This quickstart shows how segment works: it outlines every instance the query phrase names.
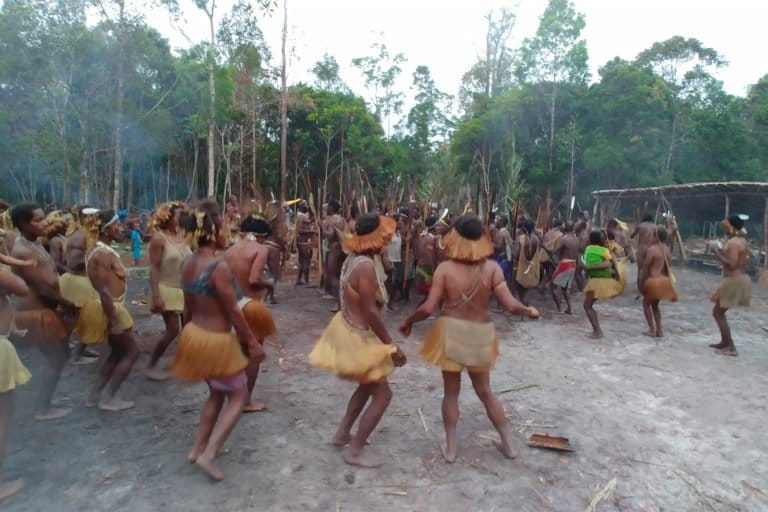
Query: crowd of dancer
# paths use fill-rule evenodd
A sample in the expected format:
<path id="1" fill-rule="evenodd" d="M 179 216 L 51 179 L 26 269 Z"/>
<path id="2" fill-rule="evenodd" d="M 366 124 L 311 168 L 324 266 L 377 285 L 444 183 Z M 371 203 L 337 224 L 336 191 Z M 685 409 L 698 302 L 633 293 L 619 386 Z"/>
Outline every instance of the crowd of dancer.
<path id="1" fill-rule="evenodd" d="M 296 286 L 309 284 L 316 251 L 320 251 L 322 294 L 335 302 L 332 318 L 308 356 L 311 365 L 357 383 L 332 443 L 343 448 L 344 461 L 370 468 L 383 462 L 364 448 L 393 396 L 386 377 L 407 361 L 403 350 L 395 344 L 382 312 L 410 302 L 411 291 L 420 296 L 418 305 L 398 329 L 403 336 L 409 336 L 413 326 L 439 312 L 419 351 L 424 361 L 441 369 L 444 383 L 443 416 L 446 437 L 442 452 L 447 462 L 456 460 L 458 408 L 461 375 L 465 369 L 500 438 L 497 447 L 509 459 L 517 455 L 504 411 L 490 388 L 490 374 L 500 350 L 490 312 L 492 303 L 513 314 L 537 320 L 540 311 L 528 305 L 529 290 L 549 288 L 557 310 L 572 314 L 571 293 L 584 292 L 583 307 L 592 329 L 589 338 L 603 337 L 595 302 L 616 297 L 626 289 L 626 264 L 636 260 L 640 295 L 650 337 L 663 337 L 660 301 L 677 299 L 667 231 L 648 216 L 632 232 L 618 219 L 610 219 L 604 228 L 594 229 L 587 214 L 575 222 L 554 220 L 550 229 L 540 232 L 533 220 L 522 216 L 512 221 L 499 214 L 484 222 L 472 212 L 457 216 L 413 203 L 391 212 L 360 213 L 354 206 L 345 219 L 340 202 L 329 200 L 320 219 L 305 201 L 294 201 L 295 222 L 286 222 L 286 205 L 249 203 L 244 209 L 233 196 L 222 209 L 210 199 L 191 206 L 176 201 L 159 205 L 151 216 L 148 251 L 150 310 L 162 317 L 165 329 L 155 342 L 144 376 L 160 382 L 171 375 L 187 381 L 206 381 L 210 394 L 201 411 L 200 425 L 188 458 L 215 481 L 224 478 L 214 461 L 242 413 L 261 411 L 267 406 L 251 398 L 264 356 L 263 342 L 277 331 L 268 303 L 278 303 L 275 293 L 287 254 L 294 248 L 298 256 Z M 114 211 L 78 206 L 68 211 L 45 212 L 40 206 L 26 202 L 0 211 L 0 445 L 0 465 L 6 452 L 14 389 L 30 380 L 30 374 L 19 359 L 11 341 L 36 345 L 44 359 L 34 411 L 35 420 L 46 421 L 63 417 L 71 411 L 53 406 L 53 398 L 62 369 L 70 357 L 75 365 L 98 361 L 97 346 L 106 343 L 109 349 L 85 404 L 106 411 L 122 411 L 135 405 L 118 394 L 138 358 L 132 318 L 126 306 L 127 271 L 114 242 L 130 239 L 134 263 L 140 264 L 142 232 L 133 222 L 127 234 L 121 216 Z M 737 356 L 725 313 L 730 308 L 749 305 L 751 280 L 745 273 L 748 250 L 742 217 L 735 215 L 722 222 L 729 242 L 713 250 L 723 266 L 724 280 L 711 299 L 722 340 L 712 346 L 719 354 Z M 178 342 L 170 372 L 160 367 L 160 360 L 176 338 Z M 16 492 L 21 484 L 17 481 L 0 483 L 0 499 Z M 629 242 L 637 238 L 636 252 Z"/>

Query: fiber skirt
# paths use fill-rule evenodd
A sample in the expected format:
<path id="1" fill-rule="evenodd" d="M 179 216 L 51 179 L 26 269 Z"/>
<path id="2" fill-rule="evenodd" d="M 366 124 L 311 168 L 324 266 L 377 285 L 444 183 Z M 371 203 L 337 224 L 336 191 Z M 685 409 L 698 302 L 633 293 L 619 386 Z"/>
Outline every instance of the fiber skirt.
<path id="1" fill-rule="evenodd" d="M 652 277 L 646 280 L 643 292 L 644 297 L 651 300 L 666 300 L 674 302 L 678 300 L 678 295 L 670 277 L 663 275 L 662 276 Z"/>
<path id="2" fill-rule="evenodd" d="M 184 311 L 184 297 L 183 290 L 178 287 L 172 287 L 159 283 L 158 288 L 160 296 L 164 303 L 165 307 L 164 312 L 181 313 Z"/>
<path id="3" fill-rule="evenodd" d="M 110 332 L 106 315 L 103 310 L 100 299 L 93 299 L 86 302 L 81 309 L 76 327 L 76 331 L 82 344 L 98 344 L 103 343 L 108 340 Z M 117 325 L 113 326 L 113 330 L 127 331 L 133 327 L 133 320 L 130 314 L 122 302 L 116 302 L 114 305 L 116 311 Z"/>
<path id="4" fill-rule="evenodd" d="M 740 274 L 724 278 L 720 285 L 711 298 L 712 302 L 719 302 L 720 307 L 726 309 L 737 307 L 749 307 L 751 300 L 751 288 L 752 284 L 749 276 L 745 274 Z"/>
<path id="5" fill-rule="evenodd" d="M 87 276 L 69 273 L 66 273 L 60 276 L 59 281 L 60 289 L 62 296 L 80 308 L 89 300 L 96 298 L 98 300 L 98 294 Z"/>
<path id="6" fill-rule="evenodd" d="M 71 329 L 68 329 L 58 311 L 46 308 L 39 308 L 41 309 L 17 311 L 15 315 L 16 328 L 27 331 L 25 339 L 35 343 L 46 342 L 59 342 L 68 337 Z"/>
<path id="7" fill-rule="evenodd" d="M 12 391 L 17 387 L 25 384 L 32 378 L 30 373 L 20 360 L 13 345 L 6 336 L 0 336 L 0 393 Z"/>
<path id="8" fill-rule="evenodd" d="M 593 292 L 596 299 L 607 299 L 614 298 L 622 294 L 626 286 L 626 264 L 619 259 L 616 263 L 618 274 L 618 279 L 612 278 L 593 277 L 589 279 L 584 289 L 584 293 Z"/>
<path id="9" fill-rule="evenodd" d="M 420 353 L 424 361 L 438 367 L 447 372 L 460 372 L 466 369 L 471 372 L 489 371 L 494 365 L 499 353 L 499 345 L 492 322 L 480 323 L 448 317 L 440 317 L 434 323 L 423 343 Z M 454 349 L 459 354 L 464 353 L 462 359 L 468 361 L 477 355 L 472 353 L 482 350 L 488 352 L 485 363 L 477 365 L 469 365 L 461 363 L 448 357 L 446 353 L 446 347 L 448 343 L 462 348 Z"/>
<path id="10" fill-rule="evenodd" d="M 352 380 L 362 383 L 378 382 L 383 380 L 394 370 L 394 364 L 390 356 L 397 351 L 394 346 L 382 343 L 376 335 L 369 329 L 361 329 L 350 325 L 344 318 L 342 313 L 338 312 L 330 322 L 309 355 L 309 362 L 313 367 L 333 373 L 344 379 Z"/>
<path id="11" fill-rule="evenodd" d="M 231 332 L 215 332 L 206 330 L 189 321 L 184 327 L 180 336 L 171 371 L 174 376 L 180 379 L 192 381 L 199 381 L 209 379 L 223 379 L 236 376 L 245 369 L 248 363 L 237 337 Z"/>
<path id="12" fill-rule="evenodd" d="M 245 298 L 238 303 L 252 332 L 257 339 L 261 342 L 265 339 L 276 334 L 277 330 L 272 313 L 266 304 L 259 299 Z"/>

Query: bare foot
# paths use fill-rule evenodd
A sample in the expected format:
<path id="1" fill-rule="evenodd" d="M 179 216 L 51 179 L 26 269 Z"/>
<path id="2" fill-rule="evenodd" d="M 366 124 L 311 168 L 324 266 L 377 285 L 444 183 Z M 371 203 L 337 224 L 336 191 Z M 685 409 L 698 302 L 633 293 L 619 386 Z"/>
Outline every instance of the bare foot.
<path id="1" fill-rule="evenodd" d="M 191 450 L 189 452 L 187 456 L 188 461 L 191 463 L 195 463 L 200 455 L 204 451 L 204 447 L 193 446 Z"/>
<path id="2" fill-rule="evenodd" d="M 34 418 L 39 421 L 45 421 L 58 419 L 63 417 L 67 415 L 71 412 L 71 409 L 65 408 L 51 408 L 44 412 L 39 412 L 34 415 Z"/>
<path id="3" fill-rule="evenodd" d="M 440 447 L 441 452 L 444 458 L 445 462 L 450 463 L 456 462 L 457 454 L 457 448 L 455 447 L 449 451 L 446 445 L 442 444 Z"/>
<path id="4" fill-rule="evenodd" d="M 707 345 L 711 348 L 718 349 L 726 348 L 728 345 L 722 342 L 715 344 L 711 344 Z"/>
<path id="5" fill-rule="evenodd" d="M 603 338 L 603 333 L 601 332 L 593 332 L 586 335 L 588 338 L 595 339 L 599 339 Z"/>
<path id="6" fill-rule="evenodd" d="M 222 457 L 227 455 L 231 453 L 231 449 L 227 448 L 221 447 L 216 454 L 216 458 Z"/>
<path id="7" fill-rule="evenodd" d="M 157 367 L 149 367 L 144 369 L 144 374 L 147 379 L 154 381 L 163 381 L 169 378 L 170 374 L 166 371 Z"/>
<path id="8" fill-rule="evenodd" d="M 569 307 L 567 310 L 566 308 L 565 314 L 570 315 L 572 314 L 572 311 Z"/>
<path id="9" fill-rule="evenodd" d="M 509 444 L 502 441 L 494 441 L 493 443 L 496 447 L 506 458 L 511 459 L 515 459 L 518 455 L 515 449 Z"/>
<path id="10" fill-rule="evenodd" d="M 337 447 L 342 447 L 348 445 L 351 441 L 352 438 L 350 433 L 341 433 L 337 432 L 331 440 L 330 444 Z"/>
<path id="11" fill-rule="evenodd" d="M 645 331 L 647 332 L 643 332 L 643 335 L 650 337 L 657 337 L 657 334 L 653 331 Z"/>
<path id="12" fill-rule="evenodd" d="M 24 480 L 20 479 L 16 479 L 11 481 L 0 483 L 0 500 L 5 499 L 13 495 L 19 491 L 24 487 Z"/>
<path id="13" fill-rule="evenodd" d="M 202 454 L 196 458 L 195 464 L 203 470 L 212 480 L 219 481 L 223 480 L 224 474 L 214 465 L 212 460 L 206 458 Z"/>
<path id="14" fill-rule="evenodd" d="M 279 304 L 279 300 L 275 299 L 277 298 L 272 297 L 270 300 L 270 304 L 275 305 Z"/>
<path id="15" fill-rule="evenodd" d="M 385 462 L 379 458 L 372 456 L 368 453 L 362 450 L 355 454 L 352 449 L 348 447 L 344 451 L 342 455 L 343 458 L 346 463 L 351 465 L 355 465 L 366 468 L 376 468 L 382 465 Z"/>
<path id="16" fill-rule="evenodd" d="M 262 402 L 256 401 L 252 401 L 244 406 L 242 412 L 247 413 L 259 412 L 267 410 L 267 404 Z"/>
<path id="17" fill-rule="evenodd" d="M 120 399 L 116 397 L 112 397 L 111 399 L 103 400 L 99 402 L 98 407 L 102 410 L 115 412 L 124 410 L 132 408 L 135 405 L 133 401 L 125 401 Z"/>
<path id="18" fill-rule="evenodd" d="M 95 391 L 93 391 L 89 396 L 85 404 L 87 408 L 92 408 L 97 406 L 100 400 L 100 398 L 101 392 Z"/>
<path id="19" fill-rule="evenodd" d="M 99 358 L 100 356 L 99 352 L 89 348 L 85 348 L 87 349 L 84 349 L 81 355 L 82 357 L 89 358 Z"/>
<path id="20" fill-rule="evenodd" d="M 659 338 L 663 338 L 664 336 L 663 332 L 660 330 L 658 331 L 657 332 L 656 337 Z"/>
<path id="21" fill-rule="evenodd" d="M 715 350 L 715 352 L 721 355 L 730 356 L 737 356 L 738 354 L 735 348 L 719 348 Z"/>

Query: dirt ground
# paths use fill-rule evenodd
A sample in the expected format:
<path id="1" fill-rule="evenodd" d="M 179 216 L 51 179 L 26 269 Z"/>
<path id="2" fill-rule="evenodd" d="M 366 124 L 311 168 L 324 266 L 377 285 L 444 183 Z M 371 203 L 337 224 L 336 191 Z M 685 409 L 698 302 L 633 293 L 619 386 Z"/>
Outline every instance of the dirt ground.
<path id="1" fill-rule="evenodd" d="M 542 306 L 543 318 L 536 322 L 495 315 L 503 351 L 491 379 L 518 433 L 519 459 L 507 462 L 493 447 L 494 432 L 466 377 L 462 384 L 459 461 L 444 465 L 436 445 L 442 436 L 440 372 L 422 363 L 418 356 L 419 339 L 431 322 L 423 322 L 403 345 L 411 362 L 391 375 L 394 401 L 371 440 L 371 448 L 389 453 L 389 462 L 376 471 L 345 466 L 335 448 L 327 445 L 354 386 L 308 367 L 307 355 L 330 315 L 331 302 L 321 300 L 317 289 L 296 289 L 284 282 L 278 293 L 283 302 L 273 308 L 280 332 L 268 345 L 268 364 L 257 385 L 257 396 L 268 400 L 269 412 L 244 416 L 228 442 L 232 452 L 219 461 L 226 480 L 214 485 L 184 459 L 197 427 L 199 409 L 206 396 L 206 385 L 147 382 L 140 373 L 149 356 L 144 352 L 123 392 L 138 405 L 124 413 L 108 413 L 84 408 L 87 389 L 95 379 L 96 365 L 66 367 L 57 398 L 75 410 L 67 418 L 47 424 L 31 420 L 31 402 L 39 382 L 35 379 L 18 393 L 6 473 L 27 479 L 26 489 L 0 505 L 2 511 L 316 511 L 450 510 L 583 511 L 597 492 L 615 478 L 615 492 L 599 503 L 597 511 L 768 511 L 768 435 L 765 428 L 768 385 L 768 353 L 763 325 L 768 292 L 756 286 L 752 309 L 729 314 L 740 358 L 717 356 L 706 345 L 718 339 L 708 299 L 719 277 L 681 269 L 677 272 L 682 301 L 664 305 L 667 338 L 658 343 L 644 336 L 640 302 L 635 302 L 633 285 L 620 298 L 597 305 L 607 338 L 597 342 L 584 337 L 589 328 L 580 306 L 581 296 L 573 297 L 577 313 L 570 317 L 556 313 L 549 297 L 533 293 L 533 303 Z M 568 436 L 576 451 L 566 454 L 526 447 L 524 441 L 532 431 Z M 146 306 L 133 303 L 138 341 L 146 351 L 161 325 L 160 318 L 147 315 Z M 145 298 L 146 273 L 134 271 L 130 283 L 134 300 Z M 34 374 L 39 369 L 40 355 L 23 345 L 19 352 Z M 406 309 L 388 316 L 389 325 L 396 328 Z"/>

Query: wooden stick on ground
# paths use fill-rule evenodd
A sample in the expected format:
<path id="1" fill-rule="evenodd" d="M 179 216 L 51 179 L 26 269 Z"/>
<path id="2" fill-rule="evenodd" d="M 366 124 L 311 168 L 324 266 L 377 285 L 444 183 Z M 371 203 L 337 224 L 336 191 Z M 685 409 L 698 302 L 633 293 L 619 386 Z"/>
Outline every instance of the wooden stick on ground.
<path id="1" fill-rule="evenodd" d="M 710 509 L 714 512 L 719 512 L 719 510 L 709 498 L 685 476 L 682 472 L 677 469 L 674 469 L 673 472 L 689 486 L 690 486 L 694 491 Z"/>
<path id="2" fill-rule="evenodd" d="M 538 384 L 526 384 L 528 385 L 523 385 L 510 388 L 501 390 L 497 393 L 498 395 L 505 394 L 511 392 L 521 391 L 527 389 L 540 387 L 539 386 Z"/>
<path id="3" fill-rule="evenodd" d="M 425 419 L 422 413 L 421 408 L 418 408 L 417 411 L 422 423 L 425 433 L 429 433 L 429 430 L 425 421 Z"/>
<path id="4" fill-rule="evenodd" d="M 588 506 L 585 510 L 585 512 L 595 512 L 600 501 L 601 501 L 610 495 L 615 489 L 617 481 L 616 478 L 612 478 L 598 493 L 596 493 L 593 497 Z"/>

